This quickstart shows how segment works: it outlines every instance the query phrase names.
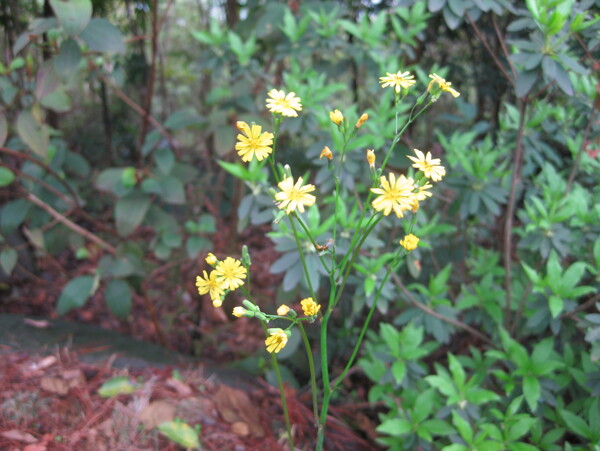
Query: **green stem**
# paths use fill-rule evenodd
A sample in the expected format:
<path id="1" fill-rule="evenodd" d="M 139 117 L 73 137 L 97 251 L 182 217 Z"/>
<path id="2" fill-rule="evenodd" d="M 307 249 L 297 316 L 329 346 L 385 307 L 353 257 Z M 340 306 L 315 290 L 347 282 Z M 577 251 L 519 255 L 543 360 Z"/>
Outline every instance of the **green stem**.
<path id="1" fill-rule="evenodd" d="M 290 215 L 289 218 L 293 233 L 300 256 L 301 261 L 306 278 L 309 290 L 312 297 L 315 302 L 317 302 L 317 298 L 313 288 L 305 258 L 304 251 L 300 242 L 297 229 L 295 225 L 293 216 Z"/>
<path id="2" fill-rule="evenodd" d="M 323 396 L 317 436 L 316 451 L 322 451 L 323 449 L 326 423 L 331 392 L 330 385 L 328 362 L 327 343 L 327 327 L 329 318 L 332 312 L 329 308 L 323 317 L 321 327 L 321 338 L 320 342 L 321 360 L 323 384 Z"/>
<path id="3" fill-rule="evenodd" d="M 384 286 L 388 279 L 391 273 L 400 261 L 397 260 L 403 250 L 401 247 L 397 252 L 393 259 L 393 263 L 389 265 L 388 269 L 375 296 L 375 298 L 364 323 L 350 358 L 346 366 L 340 375 L 334 382 L 331 388 L 332 392 L 339 385 L 353 364 L 371 319 Z"/>
<path id="4" fill-rule="evenodd" d="M 317 244 L 310 231 L 307 225 L 306 225 L 301 217 L 296 215 L 296 219 L 297 219 L 300 225 L 307 235 L 309 239 L 315 248 L 316 250 L 317 248 Z M 324 259 L 323 256 L 318 253 L 317 254 L 325 270 L 329 273 L 332 271 L 332 268 L 328 268 Z"/>
<path id="5" fill-rule="evenodd" d="M 315 421 L 315 425 L 317 425 L 319 421 L 318 408 L 317 390 L 316 383 L 316 374 L 314 364 L 314 359 L 309 341 L 302 323 L 303 322 L 299 321 L 296 323 L 299 329 L 305 346 L 309 364 L 310 377 L 311 381 L 311 387 L 313 402 L 313 412 Z"/>

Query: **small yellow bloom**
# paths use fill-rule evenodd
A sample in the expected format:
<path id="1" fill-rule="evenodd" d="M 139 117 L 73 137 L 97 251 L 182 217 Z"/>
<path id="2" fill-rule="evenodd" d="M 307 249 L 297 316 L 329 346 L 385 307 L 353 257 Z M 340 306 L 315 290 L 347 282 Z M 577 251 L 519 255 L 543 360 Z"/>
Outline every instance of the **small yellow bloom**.
<path id="1" fill-rule="evenodd" d="M 409 156 L 407 157 L 415 163 L 412 166 L 422 171 L 425 177 L 429 178 L 433 181 L 436 182 L 442 179 L 446 172 L 444 167 L 440 164 L 441 160 L 439 159 L 432 159 L 431 151 L 426 154 L 417 149 L 413 149 L 417 157 Z"/>
<path id="2" fill-rule="evenodd" d="M 267 132 L 262 133 L 262 127 L 253 123 L 251 127 L 246 123 L 242 121 L 239 121 L 235 124 L 242 133 L 237 135 L 238 142 L 236 143 L 235 148 L 244 162 L 250 162 L 255 156 L 258 161 L 261 161 L 266 158 L 271 154 L 274 134 Z"/>
<path id="3" fill-rule="evenodd" d="M 203 272 L 203 277 L 197 276 L 196 281 L 196 285 L 198 289 L 199 294 L 202 295 L 208 293 L 213 301 L 213 303 L 220 300 L 224 293 L 224 288 L 221 283 L 221 281 L 217 279 L 217 273 L 212 270 L 209 276 L 205 270 Z"/>
<path id="4" fill-rule="evenodd" d="M 281 351 L 286 345 L 288 340 L 288 336 L 284 330 L 280 329 L 272 329 L 269 331 L 270 335 L 265 341 L 265 344 L 269 353 L 277 353 Z"/>
<path id="5" fill-rule="evenodd" d="M 289 313 L 290 309 L 287 305 L 284 304 L 280 306 L 279 307 L 277 310 L 277 315 L 281 316 L 285 316 Z"/>
<path id="6" fill-rule="evenodd" d="M 337 125 L 339 125 L 343 122 L 344 118 L 342 113 L 337 109 L 333 110 L 329 114 L 331 121 Z"/>
<path id="7" fill-rule="evenodd" d="M 422 201 L 426 199 L 427 197 L 431 197 L 432 195 L 433 194 L 429 191 L 432 187 L 433 186 L 430 184 L 425 184 L 425 185 L 418 187 L 418 191 L 415 193 L 415 197 L 416 201 Z"/>
<path id="8" fill-rule="evenodd" d="M 223 302 L 222 299 L 213 299 L 212 302 L 214 307 L 217 308 L 221 307 Z"/>
<path id="9" fill-rule="evenodd" d="M 246 278 L 247 272 L 246 268 L 242 265 L 240 261 L 228 256 L 224 261 L 219 262 L 213 272 L 216 273 L 216 279 L 220 282 L 223 289 L 234 290 L 244 284 L 243 280 Z"/>
<path id="10" fill-rule="evenodd" d="M 304 299 L 300 301 L 304 314 L 307 316 L 315 316 L 319 311 L 321 307 L 321 305 L 316 303 L 311 296 L 308 298 Z"/>
<path id="11" fill-rule="evenodd" d="M 308 194 L 316 189 L 314 185 L 310 184 L 302 186 L 303 182 L 302 177 L 299 177 L 295 185 L 292 177 L 288 177 L 278 184 L 281 191 L 275 195 L 275 199 L 278 201 L 277 205 L 279 209 L 284 210 L 289 214 L 297 209 L 300 213 L 304 213 L 304 207 L 313 205 L 315 203 L 316 199 L 314 195 Z"/>
<path id="12" fill-rule="evenodd" d="M 417 248 L 418 242 L 419 242 L 419 238 L 412 234 L 410 234 L 405 236 L 403 240 L 400 240 L 399 244 L 407 250 L 407 251 L 411 251 Z"/>
<path id="13" fill-rule="evenodd" d="M 445 80 L 434 73 L 428 76 L 432 79 L 429 84 L 427 90 L 430 91 L 434 83 L 437 83 L 439 87 L 442 91 L 449 92 L 452 96 L 456 98 L 456 97 L 460 96 L 460 93 L 451 87 L 452 83 Z"/>
<path id="14" fill-rule="evenodd" d="M 369 117 L 367 113 L 363 113 L 358 120 L 355 126 L 356 128 L 360 128 L 368 119 Z"/>
<path id="15" fill-rule="evenodd" d="M 209 252 L 205 260 L 207 264 L 211 265 L 212 266 L 216 264 L 218 260 L 216 256 L 214 254 L 210 253 Z"/>
<path id="16" fill-rule="evenodd" d="M 266 103 L 267 108 L 273 113 L 278 113 L 288 117 L 298 117 L 297 111 L 302 111 L 301 99 L 293 92 L 286 94 L 283 90 L 272 89 L 268 94 L 269 98 L 267 98 Z"/>
<path id="17" fill-rule="evenodd" d="M 322 150 L 322 151 L 319 158 L 321 159 L 325 156 L 328 160 L 332 160 L 333 156 L 332 152 L 328 146 L 325 146 Z"/>
<path id="18" fill-rule="evenodd" d="M 388 216 L 393 210 L 398 218 L 403 217 L 403 212 L 413 208 L 415 197 L 414 191 L 415 187 L 413 179 L 400 175 L 397 179 L 394 173 L 389 173 L 389 180 L 382 176 L 380 178 L 380 187 L 371 189 L 372 192 L 380 195 L 372 201 L 373 208 L 377 211 L 383 211 L 384 216 Z"/>
<path id="19" fill-rule="evenodd" d="M 239 317 L 243 317 L 245 315 L 246 311 L 246 309 L 240 306 L 235 306 L 237 307 L 234 307 L 232 312 L 233 316 Z"/>
<path id="20" fill-rule="evenodd" d="M 415 84 L 414 75 L 410 75 L 408 71 L 403 73 L 399 71 L 395 74 L 389 73 L 384 77 L 380 77 L 379 83 L 382 83 L 382 88 L 388 87 L 393 87 L 395 91 L 399 94 L 402 88 L 407 89 Z"/>
<path id="21" fill-rule="evenodd" d="M 368 149 L 366 152 L 366 157 L 368 162 L 371 169 L 375 169 L 375 165 L 376 157 L 373 149 Z"/>

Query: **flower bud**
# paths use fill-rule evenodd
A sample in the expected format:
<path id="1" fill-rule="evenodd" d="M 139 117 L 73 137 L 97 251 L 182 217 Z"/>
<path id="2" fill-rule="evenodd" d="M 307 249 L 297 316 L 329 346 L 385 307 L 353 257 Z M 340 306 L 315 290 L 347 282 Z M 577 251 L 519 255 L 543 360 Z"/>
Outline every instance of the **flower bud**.
<path id="1" fill-rule="evenodd" d="M 240 317 L 246 316 L 246 313 L 250 313 L 252 312 L 248 312 L 245 308 L 239 306 L 235 306 L 237 307 L 234 307 L 232 312 L 233 316 Z"/>
<path id="2" fill-rule="evenodd" d="M 321 159 L 325 156 L 328 160 L 332 160 L 333 156 L 332 152 L 328 146 L 325 146 L 322 151 L 320 155 L 319 159 Z"/>
<path id="3" fill-rule="evenodd" d="M 366 157 L 368 162 L 371 169 L 375 169 L 375 165 L 376 157 L 373 149 L 368 149 L 366 152 Z"/>
<path id="4" fill-rule="evenodd" d="M 343 115 L 337 108 L 329 113 L 330 118 L 332 122 L 339 126 L 343 121 L 344 119 Z"/>
<path id="5" fill-rule="evenodd" d="M 222 299 L 213 299 L 212 302 L 214 307 L 217 308 L 221 307 L 222 303 L 223 303 Z"/>
<path id="6" fill-rule="evenodd" d="M 285 316 L 289 313 L 290 309 L 287 305 L 284 304 L 280 306 L 279 307 L 277 310 L 277 315 L 281 316 Z"/>
<path id="7" fill-rule="evenodd" d="M 214 254 L 210 253 L 209 252 L 205 260 L 207 264 L 213 266 L 218 262 L 217 258 Z"/>
<path id="8" fill-rule="evenodd" d="M 360 128 L 368 119 L 369 117 L 367 113 L 365 113 L 361 115 L 357 122 L 355 126 L 356 128 Z"/>

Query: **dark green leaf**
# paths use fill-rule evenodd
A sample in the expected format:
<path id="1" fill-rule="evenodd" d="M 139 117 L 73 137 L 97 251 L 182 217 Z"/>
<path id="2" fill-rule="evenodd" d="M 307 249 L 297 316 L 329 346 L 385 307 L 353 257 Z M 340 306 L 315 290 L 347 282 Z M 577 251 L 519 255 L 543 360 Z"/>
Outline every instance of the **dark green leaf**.
<path id="1" fill-rule="evenodd" d="M 54 67 L 57 73 L 63 80 L 71 78 L 78 70 L 82 57 L 79 45 L 74 39 L 71 38 L 64 41 L 61 46 L 58 54 L 54 59 Z"/>
<path id="2" fill-rule="evenodd" d="M 115 219 L 118 231 L 121 236 L 126 236 L 132 233 L 143 221 L 150 205 L 150 197 L 144 194 L 136 192 L 128 195 L 118 200 L 115 206 Z"/>
<path id="3" fill-rule="evenodd" d="M 539 399 L 541 395 L 541 390 L 540 386 L 539 381 L 536 377 L 532 376 L 524 376 L 523 381 L 523 392 L 526 401 L 531 411 L 535 411 Z"/>
<path id="4" fill-rule="evenodd" d="M 9 234 L 22 224 L 30 209 L 31 205 L 29 202 L 23 199 L 18 199 L 4 204 L 0 212 L 0 228 L 5 234 Z"/>
<path id="5" fill-rule="evenodd" d="M 6 248 L 0 252 L 0 265 L 6 276 L 10 276 L 17 262 L 18 256 L 17 251 L 11 248 Z"/>
<path id="6" fill-rule="evenodd" d="M 78 308 L 84 305 L 94 289 L 95 281 L 95 277 L 90 275 L 75 277 L 64 287 L 57 304 L 56 310 L 58 315 L 63 315 L 75 308 Z"/>
<path id="7" fill-rule="evenodd" d="M 582 418 L 578 416 L 567 410 L 559 410 L 561 416 L 565 422 L 569 430 L 583 437 L 588 439 L 592 439 L 593 434 L 588 425 Z"/>
<path id="8" fill-rule="evenodd" d="M 71 109 L 72 105 L 71 99 L 67 93 L 60 87 L 42 98 L 40 102 L 42 106 L 58 113 L 66 113 Z"/>
<path id="9" fill-rule="evenodd" d="M 207 250 L 211 246 L 211 242 L 207 239 L 203 237 L 199 236 L 192 236 L 187 239 L 186 245 L 186 251 L 189 258 L 193 259 L 197 257 L 199 253 L 203 250 Z"/>
<path id="10" fill-rule="evenodd" d="M 113 279 L 108 282 L 105 291 L 105 302 L 112 313 L 120 319 L 125 319 L 131 310 L 132 302 L 132 294 L 128 283 L 120 279 Z"/>
<path id="11" fill-rule="evenodd" d="M 49 1 L 60 24 L 64 31 L 71 36 L 78 35 L 87 25 L 92 15 L 92 4 L 91 0 L 49 0 Z"/>
<path id="12" fill-rule="evenodd" d="M 529 93 L 534 84 L 538 79 L 539 74 L 537 70 L 533 70 L 529 71 L 525 70 L 526 71 L 519 71 L 516 82 L 515 92 L 518 97 L 523 97 Z"/>
<path id="13" fill-rule="evenodd" d="M 119 29 L 117 28 L 105 19 L 99 18 L 94 18 L 89 23 L 85 29 L 80 34 L 80 36 L 88 46 L 90 50 L 98 52 L 115 53 L 125 53 L 126 48 L 123 36 Z"/>

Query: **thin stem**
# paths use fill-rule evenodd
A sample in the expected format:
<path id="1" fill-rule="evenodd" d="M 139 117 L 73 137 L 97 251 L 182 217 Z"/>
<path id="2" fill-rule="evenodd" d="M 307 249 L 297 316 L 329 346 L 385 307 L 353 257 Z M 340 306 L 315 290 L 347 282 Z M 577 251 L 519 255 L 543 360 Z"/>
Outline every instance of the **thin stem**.
<path id="1" fill-rule="evenodd" d="M 300 242 L 297 229 L 293 220 L 293 216 L 289 216 L 290 224 L 291 224 L 294 237 L 300 256 L 301 262 L 307 282 L 309 290 L 314 301 L 317 302 L 317 298 L 314 290 L 306 262 L 305 258 L 304 251 Z"/>
<path id="2" fill-rule="evenodd" d="M 317 244 L 306 224 L 305 224 L 303 220 L 300 216 L 296 215 L 296 219 L 297 219 L 300 225 L 307 235 L 309 239 L 315 248 L 316 250 L 317 248 Z M 324 259 L 322 255 L 318 254 L 317 254 L 325 270 L 329 273 L 332 271 L 332 268 L 328 268 Z"/>
<path id="3" fill-rule="evenodd" d="M 314 359 L 309 341 L 303 325 L 301 321 L 299 321 L 296 323 L 299 329 L 306 349 L 309 365 L 311 385 L 312 396 L 313 402 L 313 412 L 315 421 L 315 425 L 317 425 L 319 421 L 318 408 L 317 390 L 316 381 L 316 374 L 314 364 Z"/>
<path id="4" fill-rule="evenodd" d="M 317 436 L 316 451 L 322 451 L 323 449 L 326 422 L 331 391 L 330 384 L 328 363 L 327 340 L 327 325 L 332 311 L 329 307 L 323 318 L 321 326 L 321 339 L 320 343 L 321 357 L 321 368 L 323 383 L 323 396 Z M 332 304 L 330 300 L 330 306 Z"/>
<path id="5" fill-rule="evenodd" d="M 393 259 L 393 263 L 389 265 L 384 277 L 375 296 L 375 298 L 364 323 L 350 358 L 348 361 L 346 366 L 338 378 L 335 380 L 331 389 L 333 391 L 345 377 L 348 371 L 352 366 L 362 343 L 365 334 L 371 319 L 384 286 L 392 272 L 402 260 L 398 260 L 403 249 L 404 248 L 399 248 Z"/>

